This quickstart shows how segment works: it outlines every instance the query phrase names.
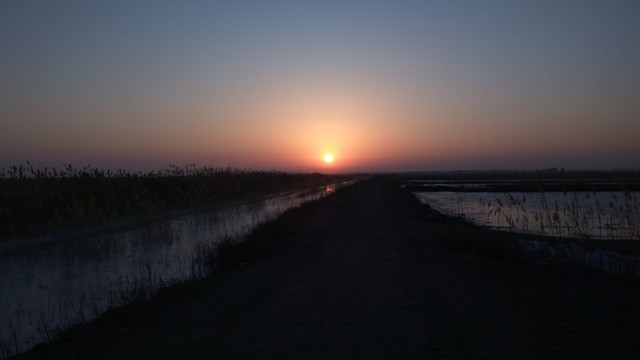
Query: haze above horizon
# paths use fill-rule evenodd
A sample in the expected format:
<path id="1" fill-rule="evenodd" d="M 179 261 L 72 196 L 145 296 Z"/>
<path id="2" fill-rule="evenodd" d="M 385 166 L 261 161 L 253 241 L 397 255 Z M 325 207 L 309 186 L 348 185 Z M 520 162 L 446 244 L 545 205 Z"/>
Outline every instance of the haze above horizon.
<path id="1" fill-rule="evenodd" d="M 62 163 L 137 170 L 165 168 L 170 164 L 304 171 L 335 172 L 419 171 L 547 168 L 586 169 L 640 169 L 640 2 L 626 1 L 401 1 L 332 1 L 314 2 L 276 1 L 156 1 L 124 2 L 65 1 L 55 2 L 9 1 L 0 2 L 0 166 L 23 163 L 59 167 Z"/>

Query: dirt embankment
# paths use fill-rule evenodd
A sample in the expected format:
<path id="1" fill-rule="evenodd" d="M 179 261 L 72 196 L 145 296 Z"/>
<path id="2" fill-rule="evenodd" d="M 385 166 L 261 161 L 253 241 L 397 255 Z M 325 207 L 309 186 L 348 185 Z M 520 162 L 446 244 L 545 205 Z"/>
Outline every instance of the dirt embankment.
<path id="1" fill-rule="evenodd" d="M 637 280 L 613 277 L 602 273 L 562 264 L 533 264 L 517 258 L 515 250 L 493 251 L 478 245 L 469 250 L 469 239 L 487 237 L 486 233 L 463 224 L 430 217 L 414 197 L 386 178 L 375 178 L 283 215 L 269 232 L 269 248 L 248 263 L 209 281 L 194 285 L 178 286 L 150 301 L 113 312 L 91 324 L 76 328 L 57 342 L 37 347 L 24 358 L 112 359 L 116 358 L 183 359 L 320 359 L 343 358 L 382 359 L 465 359 L 636 358 L 640 352 L 640 289 Z"/>

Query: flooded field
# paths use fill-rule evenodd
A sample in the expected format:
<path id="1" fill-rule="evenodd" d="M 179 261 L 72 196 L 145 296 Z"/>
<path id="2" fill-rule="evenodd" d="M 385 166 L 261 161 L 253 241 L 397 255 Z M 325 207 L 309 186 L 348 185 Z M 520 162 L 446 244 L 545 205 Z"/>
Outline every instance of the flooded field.
<path id="1" fill-rule="evenodd" d="M 352 181 L 304 191 L 267 197 L 255 201 L 235 203 L 205 211 L 193 211 L 164 220 L 125 230 L 89 236 L 62 236 L 25 239 L 9 239 L 0 243 L 0 320 L 0 345 L 4 355 L 23 351 L 37 343 L 48 339 L 59 329 L 94 318 L 107 309 L 147 296 L 161 287 L 177 283 L 190 278 L 206 276 L 208 269 L 206 256 L 220 241 L 240 239 L 258 224 L 274 219 L 288 209 L 327 195 Z"/>
<path id="2" fill-rule="evenodd" d="M 479 225 L 504 230 L 562 237 L 576 237 L 602 239 L 640 239 L 640 209 L 639 202 L 640 192 L 544 192 L 519 192 L 507 193 L 485 192 L 414 192 L 415 196 L 439 212 L 454 216 L 461 216 Z"/>
<path id="3" fill-rule="evenodd" d="M 640 278 L 640 256 L 637 243 L 640 238 L 640 194 L 637 182 L 630 184 L 622 190 L 619 182 L 608 179 L 598 179 L 576 183 L 570 180 L 556 179 L 542 181 L 538 180 L 504 179 L 492 180 L 482 179 L 446 180 L 439 179 L 411 181 L 404 185 L 421 201 L 440 213 L 463 218 L 483 227 L 512 232 L 548 236 L 552 238 L 531 238 L 515 239 L 530 259 L 536 261 L 552 261 L 569 262 L 619 275 Z"/>
<path id="4" fill-rule="evenodd" d="M 567 172 L 549 169 L 545 171 L 513 172 L 475 172 L 427 173 L 411 178 L 407 178 L 402 186 L 413 193 L 419 200 L 446 215 L 462 217 L 478 225 L 503 230 L 559 237 L 636 240 L 640 240 L 640 177 L 637 172 L 613 171 L 599 171 Z"/>

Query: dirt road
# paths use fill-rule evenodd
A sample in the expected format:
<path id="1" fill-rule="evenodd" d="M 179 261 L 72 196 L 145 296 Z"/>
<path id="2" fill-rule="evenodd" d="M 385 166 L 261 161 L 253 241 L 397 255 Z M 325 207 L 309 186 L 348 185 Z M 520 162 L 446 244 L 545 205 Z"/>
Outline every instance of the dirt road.
<path id="1" fill-rule="evenodd" d="M 463 359 L 639 358 L 640 354 L 640 290 L 637 280 L 618 278 L 566 265 L 534 264 L 521 261 L 503 261 L 442 246 L 448 227 L 463 226 L 447 224 L 429 218 L 418 201 L 386 178 L 373 178 L 290 213 L 281 221 L 275 245 L 255 261 L 224 274 L 189 296 L 177 296 L 173 303 L 147 310 L 142 305 L 116 316 L 107 327 L 96 325 L 90 328 L 91 335 L 68 337 L 56 344 L 37 348 L 30 356 L 105 359 L 123 358 L 180 359 Z"/>

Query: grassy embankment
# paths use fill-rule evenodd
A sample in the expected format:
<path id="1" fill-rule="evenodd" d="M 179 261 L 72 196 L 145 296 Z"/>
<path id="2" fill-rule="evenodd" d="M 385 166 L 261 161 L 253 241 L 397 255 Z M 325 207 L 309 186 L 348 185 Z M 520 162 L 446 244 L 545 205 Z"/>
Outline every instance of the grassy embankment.
<path id="1" fill-rule="evenodd" d="M 144 173 L 132 173 L 121 170 L 115 171 L 95 169 L 88 166 L 81 169 L 66 166 L 62 169 L 38 169 L 28 164 L 0 169 L 0 240 L 4 237 L 38 236 L 52 233 L 74 231 L 79 228 L 113 224 L 123 217 L 132 218 L 152 218 L 168 211 L 199 208 L 207 209 L 228 201 L 257 198 L 270 194 L 307 189 L 357 179 L 354 175 L 295 174 L 276 171 L 256 171 L 226 168 L 196 167 L 192 165 L 182 167 L 172 166 L 168 169 Z M 201 282 L 206 277 L 236 266 L 241 262 L 250 261 L 263 252 L 276 223 L 269 223 L 260 226 L 244 239 L 228 239 L 218 244 L 202 245 L 196 249 L 197 255 L 192 265 L 193 277 L 182 286 L 190 287 Z M 161 281 L 156 281 L 149 275 L 150 279 L 142 279 L 127 285 L 121 294 L 113 294 L 112 307 L 145 301 L 156 292 Z M 44 321 L 40 324 L 46 340 L 54 338 L 67 327 L 74 323 L 86 323 L 81 313 L 75 320 L 71 320 L 68 326 L 52 329 Z M 16 334 L 9 341 L 0 343 L 0 357 L 21 351 Z M 158 241 L 152 233 L 148 241 Z"/>
<path id="2" fill-rule="evenodd" d="M 34 235 L 41 235 L 54 231 L 107 223 L 123 215 L 142 215 L 190 207 L 209 206 L 226 201 L 335 183 L 353 178 L 344 175 L 304 174 L 295 174 L 277 171 L 259 171 L 227 168 L 199 167 L 192 165 L 181 167 L 172 165 L 164 170 L 131 173 L 123 170 L 116 171 L 97 169 L 87 166 L 80 169 L 67 165 L 61 169 L 51 168 L 36 169 L 30 163 L 0 169 L 0 237 Z"/>
<path id="3" fill-rule="evenodd" d="M 163 312 L 175 307 L 191 297 L 197 294 L 220 275 L 243 264 L 256 261 L 272 247 L 277 244 L 279 236 L 288 225 L 296 223 L 297 219 L 313 208 L 314 204 L 310 203 L 288 210 L 275 220 L 259 225 L 241 239 L 228 239 L 210 246 L 198 248 L 197 265 L 200 269 L 199 275 L 173 285 L 164 286 L 159 289 L 153 288 L 150 282 L 136 282 L 119 296 L 113 307 L 92 321 L 87 321 L 81 315 L 66 326 L 51 328 L 45 324 L 41 324 L 46 334 L 42 337 L 49 343 L 39 345 L 29 352 L 22 354 L 17 358 L 46 358 L 67 356 L 67 341 L 78 344 L 91 344 L 98 338 L 104 340 L 117 333 L 126 332 L 126 327 L 132 325 L 128 318 L 142 318 Z M 7 343 L 0 343 L 0 359 L 23 352 L 15 334 Z M 354 177 L 322 177 L 323 181 L 330 180 L 348 180 Z M 313 185 L 317 184 L 317 174 L 315 174 Z"/>

